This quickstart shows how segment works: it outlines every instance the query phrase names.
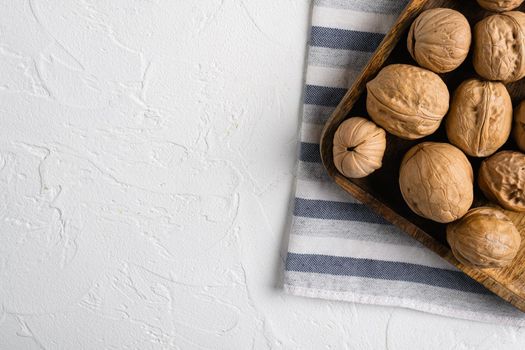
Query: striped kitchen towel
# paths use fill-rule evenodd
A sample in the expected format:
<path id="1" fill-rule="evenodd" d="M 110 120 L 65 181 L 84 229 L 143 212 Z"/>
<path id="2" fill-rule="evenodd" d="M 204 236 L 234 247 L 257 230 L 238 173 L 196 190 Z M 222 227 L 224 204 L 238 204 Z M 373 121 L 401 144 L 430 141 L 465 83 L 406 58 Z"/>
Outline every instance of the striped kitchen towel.
<path id="1" fill-rule="evenodd" d="M 289 293 L 303 296 L 363 303 L 404 307 L 448 316 L 504 324 L 525 325 L 525 314 L 498 298 L 410 237 L 375 214 L 337 187 L 327 175 L 320 160 L 319 141 L 323 125 L 406 4 L 408 0 L 314 0 L 313 14 L 308 59 L 296 192 L 288 253 L 285 267 L 284 288 Z"/>

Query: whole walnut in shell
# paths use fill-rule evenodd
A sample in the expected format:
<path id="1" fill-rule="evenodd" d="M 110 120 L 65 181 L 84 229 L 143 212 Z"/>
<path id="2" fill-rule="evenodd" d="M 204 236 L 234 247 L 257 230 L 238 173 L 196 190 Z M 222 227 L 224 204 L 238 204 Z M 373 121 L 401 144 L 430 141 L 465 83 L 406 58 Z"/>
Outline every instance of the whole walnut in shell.
<path id="1" fill-rule="evenodd" d="M 392 134 L 405 139 L 417 139 L 431 134 L 437 130 L 449 106 L 449 95 L 448 88 L 438 75 L 426 69 L 404 64 L 394 64 L 385 67 L 379 73 L 376 78 L 367 83 L 367 99 L 366 104 L 367 110 L 372 120 Z"/>
<path id="2" fill-rule="evenodd" d="M 447 223 L 458 219 L 466 213 L 472 204 L 473 200 L 473 170 L 466 156 L 457 148 L 447 143 L 423 142 L 410 149 L 402 160 L 399 177 L 399 182 L 402 195 L 409 207 L 418 215 L 442 223 Z"/>
<path id="3" fill-rule="evenodd" d="M 446 131 L 450 142 L 461 149 L 470 156 L 483 157 L 493 154 L 506 142 L 510 134 L 512 126 L 512 103 L 511 98 L 506 88 L 502 83 L 484 81 L 472 79 L 464 82 L 459 86 L 454 95 L 449 113 L 446 119 Z"/>
<path id="4" fill-rule="evenodd" d="M 506 209 L 514 211 L 525 211 L 525 154 L 514 151 L 501 151 L 482 162 L 479 173 L 478 182 L 480 188 L 487 198 L 497 203 Z"/>
<path id="5" fill-rule="evenodd" d="M 514 9 L 518 7 L 522 4 L 524 0 L 477 0 L 479 4 L 479 5 L 488 10 L 496 12 L 500 12 L 509 11 Z"/>
<path id="6" fill-rule="evenodd" d="M 412 57 L 417 61 L 419 65 L 438 73 L 450 72 L 460 66 L 466 58 L 468 54 L 471 42 L 471 33 L 470 26 L 466 18 L 460 12 L 446 8 L 436 8 L 427 10 L 420 14 L 412 24 L 408 35 L 407 46 Z"/>
<path id="7" fill-rule="evenodd" d="M 382 166 L 382 160 L 386 146 L 386 132 L 371 121 L 360 117 L 353 117 L 343 122 L 336 131 L 333 141 L 333 155 L 335 165 L 340 172 L 347 177 L 352 178 L 361 178 L 366 176 L 378 169 Z"/>
<path id="8" fill-rule="evenodd" d="M 488 207 L 480 207 L 471 210 L 462 218 L 456 222 L 450 223 L 447 227 L 447 240 L 455 257 L 462 263 L 479 267 L 500 267 L 508 265 L 515 257 L 519 249 L 521 242 L 520 234 L 515 226 L 509 218 L 500 210 Z"/>
<path id="9" fill-rule="evenodd" d="M 477 23 L 474 29 L 474 41 L 473 62 L 476 72 L 481 76 L 489 80 L 498 80 L 506 82 L 513 82 L 518 80 L 525 76 L 525 62 L 524 58 L 525 42 L 525 14 L 518 11 L 513 11 L 504 13 L 493 15 L 484 19 Z"/>
<path id="10" fill-rule="evenodd" d="M 525 100 L 516 108 L 514 115 L 514 120 L 513 135 L 516 142 L 520 150 L 525 152 Z"/>

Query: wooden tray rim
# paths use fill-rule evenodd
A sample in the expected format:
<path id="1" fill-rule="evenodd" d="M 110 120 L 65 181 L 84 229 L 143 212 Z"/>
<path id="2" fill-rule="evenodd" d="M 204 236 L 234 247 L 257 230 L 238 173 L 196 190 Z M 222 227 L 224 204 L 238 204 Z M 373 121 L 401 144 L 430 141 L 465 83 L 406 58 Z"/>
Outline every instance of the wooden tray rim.
<path id="1" fill-rule="evenodd" d="M 519 295 L 485 273 L 483 269 L 473 268 L 460 263 L 453 255 L 449 248 L 440 243 L 418 226 L 399 214 L 389 206 L 378 199 L 373 195 L 349 180 L 331 167 L 332 162 L 332 150 L 326 148 L 330 142 L 326 141 L 331 129 L 340 124 L 352 109 L 360 96 L 365 92 L 366 84 L 371 76 L 375 76 L 383 66 L 393 50 L 399 42 L 408 26 L 423 9 L 429 0 L 411 0 L 407 5 L 380 44 L 361 73 L 347 92 L 327 121 L 321 134 L 320 145 L 321 159 L 325 168 L 336 184 L 355 198 L 372 209 L 376 213 L 398 227 L 479 283 L 520 310 L 525 312 L 525 300 Z M 385 210 L 391 217 L 386 218 L 384 214 Z"/>

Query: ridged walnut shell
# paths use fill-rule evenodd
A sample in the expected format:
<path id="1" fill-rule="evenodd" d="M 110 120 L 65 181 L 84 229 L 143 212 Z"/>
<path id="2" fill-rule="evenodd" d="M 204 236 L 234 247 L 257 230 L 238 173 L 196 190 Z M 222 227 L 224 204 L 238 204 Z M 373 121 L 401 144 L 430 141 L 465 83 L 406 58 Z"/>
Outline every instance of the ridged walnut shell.
<path id="1" fill-rule="evenodd" d="M 525 211 L 525 156 L 523 153 L 514 151 L 501 151 L 482 162 L 479 173 L 478 182 L 480 188 L 487 198 L 497 203 L 506 209 L 521 212 Z"/>
<path id="2" fill-rule="evenodd" d="M 353 117 L 343 122 L 336 131 L 333 141 L 333 155 L 336 168 L 345 176 L 351 178 L 361 178 L 370 174 L 382 166 L 382 160 L 386 146 L 386 132 L 371 121 L 360 117 Z"/>
<path id="3" fill-rule="evenodd" d="M 518 11 L 512 11 L 504 13 L 493 15 L 484 19 L 477 23 L 474 29 L 474 39 L 473 62 L 476 72 L 481 76 L 489 80 L 497 80 L 507 82 L 517 81 L 525 76 L 525 63 L 524 59 L 525 49 L 525 14 Z"/>
<path id="4" fill-rule="evenodd" d="M 483 81 L 475 79 L 464 81 L 457 89 L 452 100 L 451 107 L 446 119 L 446 130 L 449 141 L 470 156 L 483 157 L 491 155 L 497 151 L 508 139 L 512 128 L 512 103 L 511 98 L 506 88 L 502 83 Z"/>
<path id="5" fill-rule="evenodd" d="M 449 93 L 446 85 L 438 75 L 426 69 L 404 64 L 394 64 L 385 67 L 379 73 L 376 78 L 367 83 L 367 99 L 366 104 L 368 112 L 373 121 L 390 133 L 405 139 L 417 139 L 431 134 L 437 130 L 449 106 Z"/>
<path id="6" fill-rule="evenodd" d="M 436 8 L 427 10 L 420 14 L 412 24 L 408 35 L 407 46 L 411 55 L 417 62 L 421 66 L 437 73 L 449 72 L 460 66 L 466 58 L 468 54 L 471 42 L 471 33 L 470 26 L 466 18 L 460 12 L 446 8 Z"/>
<path id="7" fill-rule="evenodd" d="M 516 109 L 514 114 L 514 118 L 513 135 L 516 142 L 520 150 L 525 152 L 525 101 L 522 101 Z"/>
<path id="8" fill-rule="evenodd" d="M 477 0 L 480 6 L 488 10 L 496 12 L 500 12 L 509 11 L 514 9 L 518 7 L 522 4 L 524 0 Z"/>
<path id="9" fill-rule="evenodd" d="M 402 195 L 409 207 L 418 215 L 442 223 L 447 223 L 461 218 L 469 209 L 473 201 L 473 171 L 470 163 L 462 151 L 454 146 L 445 143 L 423 142 L 410 149 L 404 157 L 401 164 L 399 182 Z"/>
<path id="10" fill-rule="evenodd" d="M 518 252 L 521 242 L 520 234 L 515 226 L 512 222 L 502 211 L 488 207 L 480 207 L 471 210 L 461 219 L 448 225 L 446 230 L 447 232 L 447 240 L 455 257 L 463 264 L 472 265 L 483 268 L 494 267 L 502 267 L 510 264 Z"/>

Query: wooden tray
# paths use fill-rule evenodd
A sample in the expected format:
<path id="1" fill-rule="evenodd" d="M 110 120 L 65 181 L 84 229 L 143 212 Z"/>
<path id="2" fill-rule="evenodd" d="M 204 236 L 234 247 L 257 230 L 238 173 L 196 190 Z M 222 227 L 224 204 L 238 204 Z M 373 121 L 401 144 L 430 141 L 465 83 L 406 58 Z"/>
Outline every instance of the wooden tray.
<path id="1" fill-rule="evenodd" d="M 518 227 L 522 237 L 522 246 L 512 265 L 504 268 L 479 269 L 466 266 L 458 262 L 454 257 L 445 239 L 445 225 L 421 218 L 410 210 L 402 198 L 398 184 L 398 172 L 402 157 L 411 146 L 423 141 L 447 141 L 443 123 L 436 133 L 421 140 L 407 141 L 391 135 L 387 136 L 387 146 L 382 168 L 364 179 L 349 179 L 340 174 L 335 167 L 332 154 L 333 136 L 341 122 L 352 116 L 368 116 L 366 109 L 366 83 L 375 77 L 381 68 L 391 63 L 405 63 L 417 65 L 406 49 L 407 32 L 413 20 L 425 9 L 440 7 L 454 8 L 464 14 L 472 26 L 481 19 L 491 14 L 479 7 L 475 0 L 412 0 L 383 41 L 360 76 L 342 100 L 326 124 L 321 137 L 321 152 L 322 160 L 329 174 L 339 186 L 370 207 L 386 219 L 399 227 L 436 253 L 499 296 L 525 312 L 525 214 L 506 212 Z M 470 56 L 456 71 L 440 75 L 447 84 L 452 95 L 457 86 L 465 79 L 476 76 Z M 525 98 L 525 79 L 507 86 L 515 105 Z M 475 194 L 475 207 L 487 203 L 476 187 Z M 476 177 L 480 159 L 471 158 Z M 510 139 L 503 149 L 518 149 Z M 525 10 L 525 4 L 518 9 Z"/>

